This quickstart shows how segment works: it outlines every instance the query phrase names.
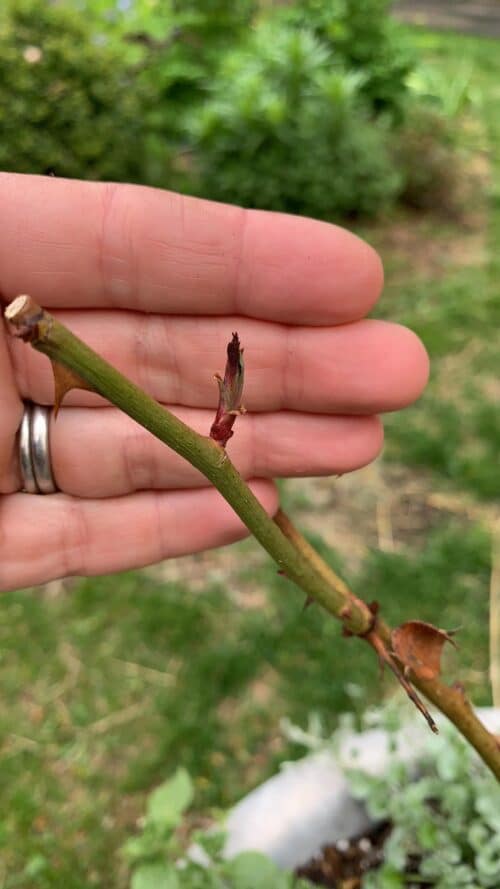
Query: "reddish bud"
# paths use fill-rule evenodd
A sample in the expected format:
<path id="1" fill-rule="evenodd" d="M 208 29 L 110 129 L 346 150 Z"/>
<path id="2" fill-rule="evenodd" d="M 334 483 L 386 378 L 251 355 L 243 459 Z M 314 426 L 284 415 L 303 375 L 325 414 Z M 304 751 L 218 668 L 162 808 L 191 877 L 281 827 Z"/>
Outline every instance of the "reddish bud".
<path id="1" fill-rule="evenodd" d="M 210 431 L 210 437 L 223 447 L 225 447 L 229 439 L 233 434 L 232 428 L 237 416 L 245 411 L 241 404 L 244 376 L 243 351 L 240 346 L 239 338 L 237 333 L 233 333 L 232 339 L 227 348 L 227 361 L 223 380 L 217 373 L 216 377 L 219 387 L 219 402 L 216 416 Z"/>

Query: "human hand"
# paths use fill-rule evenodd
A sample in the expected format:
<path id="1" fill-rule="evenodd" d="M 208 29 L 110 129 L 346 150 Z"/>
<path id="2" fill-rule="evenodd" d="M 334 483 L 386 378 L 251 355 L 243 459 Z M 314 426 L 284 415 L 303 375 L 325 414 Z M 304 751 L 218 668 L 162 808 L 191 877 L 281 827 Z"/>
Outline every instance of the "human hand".
<path id="1" fill-rule="evenodd" d="M 197 431 L 208 434 L 219 395 L 212 374 L 224 368 L 226 345 L 236 329 L 245 348 L 246 376 L 244 402 L 249 413 L 239 420 L 228 448 L 232 459 L 270 514 L 278 507 L 273 477 L 342 474 L 366 464 L 379 453 L 383 433 L 377 413 L 402 408 L 418 397 L 427 380 L 428 364 L 424 348 L 412 332 L 398 325 L 363 318 L 376 301 L 382 286 L 381 264 L 375 252 L 355 236 L 338 227 L 308 219 L 236 208 L 137 186 L 91 183 L 0 173 L 0 196 L 3 224 L 0 234 L 0 289 L 5 301 L 25 292 L 51 311 L 82 339 Z M 52 467 L 60 493 L 43 496 L 22 493 L 16 439 L 26 398 L 40 404 L 53 404 L 53 381 L 49 360 L 11 337 L 0 328 L 0 589 L 8 590 L 68 575 L 90 575 L 126 569 L 228 543 L 247 533 L 237 516 L 200 473 L 122 413 L 88 391 L 72 390 L 50 430 Z"/>

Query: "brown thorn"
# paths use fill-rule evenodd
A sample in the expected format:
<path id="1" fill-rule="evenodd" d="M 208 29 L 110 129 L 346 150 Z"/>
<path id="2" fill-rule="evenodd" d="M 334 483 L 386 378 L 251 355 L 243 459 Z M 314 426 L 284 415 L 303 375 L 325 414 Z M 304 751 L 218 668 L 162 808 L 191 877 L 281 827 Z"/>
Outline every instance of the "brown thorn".
<path id="1" fill-rule="evenodd" d="M 57 418 L 60 407 L 65 396 L 71 389 L 78 388 L 93 391 L 92 387 L 88 384 L 79 376 L 71 370 L 56 362 L 51 361 L 54 379 L 54 388 L 55 392 L 54 399 L 54 418 Z"/>
<path id="2" fill-rule="evenodd" d="M 438 734 L 438 728 L 430 713 L 423 702 L 417 694 L 411 684 L 390 653 L 386 648 L 382 640 L 374 627 L 365 637 L 375 650 L 378 656 L 380 661 L 386 664 L 396 677 L 410 699 L 422 714 L 426 720 L 433 733 Z"/>

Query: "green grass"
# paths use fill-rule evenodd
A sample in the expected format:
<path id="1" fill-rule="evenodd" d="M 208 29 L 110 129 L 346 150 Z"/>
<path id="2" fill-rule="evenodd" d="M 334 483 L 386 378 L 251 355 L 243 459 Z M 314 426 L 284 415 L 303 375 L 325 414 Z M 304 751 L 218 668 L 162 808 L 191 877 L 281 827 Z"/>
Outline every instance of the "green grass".
<path id="1" fill-rule="evenodd" d="M 349 683 L 363 688 L 362 705 L 379 702 L 394 687 L 389 677 L 380 680 L 373 656 L 360 641 L 342 638 L 335 621 L 325 620 L 316 606 L 304 611 L 301 597 L 258 552 L 253 542 L 236 546 L 229 576 L 222 582 L 204 575 L 202 557 L 181 564 L 199 569 L 197 582 L 166 582 L 141 572 L 4 595 L 0 621 L 0 889 L 85 889 L 94 885 L 116 889 L 127 886 L 127 872 L 117 850 L 134 831 L 148 791 L 181 764 L 196 778 L 198 813 L 229 804 L 268 775 L 282 758 L 300 754 L 282 739 L 278 722 L 284 714 L 302 725 L 313 710 L 332 729 L 340 711 L 353 708 Z M 494 334 L 500 320 L 498 237 L 500 233 L 500 190 L 491 188 L 485 256 L 479 265 L 446 261 L 442 274 L 420 262 L 418 270 L 387 253 L 388 285 L 379 313 L 408 323 L 422 335 L 432 357 L 433 373 L 429 390 L 416 407 L 387 423 L 388 457 L 406 466 L 426 466 L 428 490 L 464 492 L 490 501 L 498 495 L 499 412 L 493 384 L 499 356 Z M 416 616 L 448 628 L 460 626 L 459 652 L 447 651 L 445 662 L 450 681 L 459 672 L 476 703 L 489 703 L 487 675 L 487 626 L 490 544 L 488 533 L 465 517 L 444 512 L 426 521 L 424 535 L 410 532 L 394 552 L 370 551 L 348 579 L 359 593 L 378 600 L 392 623 Z M 456 58 L 473 60 L 484 99 L 480 114 L 491 148 L 491 163 L 496 175 L 500 164 L 500 137 L 498 44 L 468 38 L 417 33 L 422 51 L 451 75 Z M 465 236 L 460 224 L 425 221 L 421 240 L 442 243 L 446 257 L 449 245 Z M 286 497 L 302 518 L 317 508 L 295 487 Z M 338 567 L 340 556 L 315 539 L 327 557 Z M 412 215 L 397 220 L 398 225 L 412 226 Z"/>
<path id="2" fill-rule="evenodd" d="M 475 234 L 464 226 L 451 226 L 439 220 L 428 222 L 425 236 L 430 250 L 436 251 L 442 266 L 437 277 L 432 263 L 427 270 L 424 262 L 414 269 L 409 252 L 406 268 L 396 265 L 390 251 L 385 256 L 389 282 L 378 314 L 400 320 L 410 326 L 421 336 L 431 356 L 432 368 L 430 385 L 416 408 L 391 418 L 387 424 L 388 456 L 409 464 L 428 467 L 460 489 L 464 489 L 485 500 L 498 499 L 500 492 L 498 477 L 498 455 L 500 443 L 500 427 L 498 419 L 500 298 L 499 289 L 500 257 L 500 115 L 498 111 L 500 99 L 498 42 L 447 34 L 433 34 L 416 30 L 415 39 L 423 56 L 451 80 L 456 73 L 457 63 L 472 70 L 476 104 L 469 112 L 468 127 L 462 137 L 462 148 L 470 157 L 481 156 L 489 165 L 486 223 L 478 226 L 479 234 L 485 229 L 482 255 L 469 264 L 462 262 L 457 250 L 454 262 L 446 257 L 456 238 L 466 251 Z M 404 224 L 412 226 L 411 217 Z"/>
<path id="3" fill-rule="evenodd" d="M 241 610 L 226 587 L 212 585 L 195 594 L 181 584 L 159 582 L 138 573 L 78 582 L 73 589 L 54 598 L 28 592 L 9 594 L 2 600 L 0 730 L 1 734 L 0 787 L 1 800 L 0 859 L 6 876 L 3 886 L 79 887 L 124 885 L 124 871 L 115 850 L 134 829 L 145 791 L 182 764 L 196 776 L 198 809 L 229 804 L 275 768 L 279 759 L 297 754 L 282 741 L 277 724 L 283 714 L 304 725 L 310 712 L 320 713 L 327 728 L 333 728 L 339 712 L 352 708 L 346 681 L 364 689 L 363 704 L 377 702 L 392 685 L 388 677 L 381 684 L 371 652 L 357 640 L 342 639 L 337 623 L 325 619 L 317 607 L 304 610 L 299 595 L 267 562 L 232 576 L 239 590 L 267 589 L 265 607 Z M 452 627 L 465 622 L 461 635 L 461 669 L 478 702 L 488 701 L 485 683 L 486 659 L 489 541 L 478 527 L 437 528 L 419 554 L 371 554 L 353 584 L 361 592 L 376 593 L 389 620 L 400 621 L 415 615 Z M 464 622 L 463 600 L 467 598 L 474 620 Z M 457 655 L 449 654 L 450 675 L 457 667 Z M 251 555 L 253 543 L 240 547 L 241 555 Z M 26 867 L 39 868 L 36 879 L 26 875 Z"/>

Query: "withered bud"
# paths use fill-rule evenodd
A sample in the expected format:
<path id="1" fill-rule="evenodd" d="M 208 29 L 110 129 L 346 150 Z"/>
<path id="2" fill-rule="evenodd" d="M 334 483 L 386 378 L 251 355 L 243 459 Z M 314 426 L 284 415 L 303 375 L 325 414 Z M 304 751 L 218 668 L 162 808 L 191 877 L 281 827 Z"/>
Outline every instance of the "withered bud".
<path id="1" fill-rule="evenodd" d="M 224 448 L 233 433 L 232 427 L 238 415 L 245 412 L 241 403 L 244 379 L 243 349 L 241 349 L 238 335 L 235 331 L 227 348 L 227 361 L 223 380 L 217 373 L 216 378 L 219 388 L 219 402 L 215 419 L 210 430 L 210 437 Z"/>

